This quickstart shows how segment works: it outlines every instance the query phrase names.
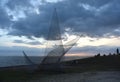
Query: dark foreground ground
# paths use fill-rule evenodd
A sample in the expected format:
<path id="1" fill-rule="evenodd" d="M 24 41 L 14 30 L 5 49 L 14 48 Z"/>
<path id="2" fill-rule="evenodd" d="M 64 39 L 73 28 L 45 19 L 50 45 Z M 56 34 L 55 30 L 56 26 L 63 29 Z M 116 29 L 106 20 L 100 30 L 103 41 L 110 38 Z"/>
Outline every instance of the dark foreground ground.
<path id="1" fill-rule="evenodd" d="M 53 72 L 41 71 L 38 72 L 27 70 L 28 68 L 24 67 L 26 66 L 12 67 L 0 68 L 0 82 L 120 82 L 120 56 L 118 55 L 114 56 L 107 56 L 93 57 L 84 59 L 80 59 L 71 61 L 63 62 L 61 63 L 62 69 L 61 67 L 61 72 L 57 72 L 51 71 Z M 17 69 L 18 68 L 20 69 Z"/>

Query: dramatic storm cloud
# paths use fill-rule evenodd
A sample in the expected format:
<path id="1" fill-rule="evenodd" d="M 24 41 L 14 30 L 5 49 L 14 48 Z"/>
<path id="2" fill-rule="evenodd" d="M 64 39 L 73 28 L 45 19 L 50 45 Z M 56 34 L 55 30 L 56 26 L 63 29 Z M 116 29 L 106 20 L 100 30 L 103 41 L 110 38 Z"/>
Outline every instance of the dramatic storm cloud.
<path id="1" fill-rule="evenodd" d="M 1 9 L 0 7 L 1 11 L 0 22 L 1 28 L 6 27 L 11 28 L 10 32 L 7 34 L 11 35 L 20 36 L 24 36 L 31 37 L 29 36 L 41 37 L 45 37 L 48 30 L 51 18 L 51 15 L 53 11 L 54 7 L 56 7 L 58 12 L 59 19 L 61 28 L 63 30 L 66 28 L 72 28 L 70 29 L 74 32 L 83 33 L 87 35 L 94 36 L 104 36 L 119 35 L 120 11 L 119 9 L 120 5 L 119 6 L 120 1 L 116 0 L 103 0 L 105 1 L 97 0 L 90 0 L 92 1 L 86 0 L 64 0 L 56 2 L 50 3 L 52 2 L 43 1 L 39 1 L 39 3 L 33 1 L 27 0 L 20 0 L 22 1 L 14 0 L 8 0 L 3 6 Z M 13 19 L 15 21 L 9 21 Z"/>
<path id="2" fill-rule="evenodd" d="M 11 22 L 9 17 L 5 11 L 1 8 L 0 9 L 0 28 L 4 28 L 10 25 Z"/>
<path id="3" fill-rule="evenodd" d="M 77 49 L 71 52 L 77 51 L 75 52 L 77 52 L 79 48 L 79 53 L 83 51 L 84 52 L 88 52 L 88 51 L 92 53 L 95 51 L 100 51 L 107 52 L 103 50 L 105 50 L 109 47 L 111 49 L 107 51 L 112 51 L 113 48 L 119 47 L 120 41 L 119 43 L 120 37 L 120 8 L 120 1 L 118 0 L 0 0 L 0 40 L 1 40 L 0 44 L 8 49 L 10 46 L 15 47 L 13 46 L 18 46 L 17 48 L 21 46 L 25 47 L 31 47 L 36 46 L 41 49 L 44 48 L 42 45 L 44 45 L 45 40 L 48 34 L 50 23 L 52 16 L 54 8 L 58 9 L 57 10 L 61 32 L 64 38 L 65 38 L 65 36 L 69 37 L 73 35 L 73 33 L 76 33 L 84 35 L 84 37 L 81 37 L 77 47 L 80 47 L 78 48 L 74 48 Z M 0 50 L 1 49 L 5 50 L 1 46 Z M 39 45 L 41 46 L 37 46 L 37 45 Z M 88 50 L 92 49 L 91 50 L 91 51 Z M 98 50 L 95 49 L 100 49 Z"/>

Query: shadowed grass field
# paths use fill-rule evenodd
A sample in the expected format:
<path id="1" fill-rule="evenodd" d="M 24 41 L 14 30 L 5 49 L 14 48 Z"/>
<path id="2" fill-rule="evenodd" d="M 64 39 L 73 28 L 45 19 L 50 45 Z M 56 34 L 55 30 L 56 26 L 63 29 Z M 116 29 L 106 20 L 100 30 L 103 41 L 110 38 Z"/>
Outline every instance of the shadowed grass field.
<path id="1" fill-rule="evenodd" d="M 1 71 L 0 69 L 0 82 L 35 82 L 30 80 L 38 79 L 47 78 L 48 76 L 49 80 L 51 76 L 54 76 L 59 75 L 57 76 L 61 75 L 60 76 L 65 74 L 66 79 L 68 74 L 69 77 L 69 75 L 78 73 L 82 73 L 87 72 L 85 73 L 93 72 L 95 73 L 101 71 L 111 72 L 112 71 L 119 71 L 120 73 L 120 56 L 109 56 L 107 57 L 92 57 L 83 59 L 79 59 L 71 61 L 63 62 L 61 64 L 62 67 L 60 72 L 56 72 L 52 71 L 53 72 L 41 71 L 37 72 L 28 70 L 20 69 L 8 69 L 10 68 L 6 69 L 6 67 L 4 70 L 4 67 Z M 21 67 L 23 67 L 22 65 Z"/>

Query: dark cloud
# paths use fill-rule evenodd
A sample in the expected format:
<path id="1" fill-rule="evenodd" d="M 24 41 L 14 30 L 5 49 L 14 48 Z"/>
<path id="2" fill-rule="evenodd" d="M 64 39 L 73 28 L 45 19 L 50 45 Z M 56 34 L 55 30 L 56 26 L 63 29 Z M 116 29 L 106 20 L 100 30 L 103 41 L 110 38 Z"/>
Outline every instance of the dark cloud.
<path id="1" fill-rule="evenodd" d="M 41 43 L 37 41 L 33 42 L 28 42 L 28 44 L 33 45 L 41 45 Z"/>
<path id="2" fill-rule="evenodd" d="M 4 9 L 0 7 L 0 28 L 4 28 L 10 25 L 11 23 L 11 22 L 8 15 L 7 14 Z"/>
<path id="3" fill-rule="evenodd" d="M 22 43 L 32 45 L 40 45 L 42 44 L 38 41 L 34 41 L 28 42 L 21 40 L 14 40 L 14 43 Z"/>
<path id="4" fill-rule="evenodd" d="M 45 37 L 48 31 L 49 21 L 45 22 L 47 21 L 44 21 L 44 17 L 40 16 L 42 15 L 38 16 L 35 15 L 31 16 L 25 19 L 22 19 L 17 22 L 16 21 L 12 27 L 12 29 L 15 29 L 13 30 L 8 34 L 13 35 L 20 36 L 24 36 L 31 37 L 29 36 L 41 37 Z"/>
<path id="5" fill-rule="evenodd" d="M 16 46 L 8 47 L 0 46 L 0 53 L 1 51 L 0 56 L 24 56 L 22 52 L 23 51 L 25 51 L 28 56 L 43 56 L 44 54 L 44 50 L 40 48 L 33 48 L 21 46 Z"/>
<path id="6" fill-rule="evenodd" d="M 24 41 L 20 40 L 14 40 L 14 43 L 24 43 Z"/>
<path id="7" fill-rule="evenodd" d="M 8 33 L 9 35 L 22 36 L 26 36 L 30 38 L 31 36 L 40 37 L 46 37 L 48 32 L 49 27 L 52 13 L 54 7 L 58 8 L 57 9 L 60 23 L 60 26 L 62 31 L 66 28 L 71 28 L 73 32 L 76 32 L 85 34 L 89 36 L 96 37 L 104 36 L 107 34 L 118 36 L 120 33 L 118 32 L 114 32 L 114 30 L 119 29 L 120 23 L 120 1 L 116 0 L 77 0 L 63 0 L 63 1 L 55 3 L 52 3 L 44 2 L 44 4 L 39 5 L 40 14 L 32 13 L 27 13 L 27 11 L 24 11 L 27 17 L 23 19 L 19 19 L 18 21 L 13 22 L 12 26 L 11 27 L 12 30 Z M 31 4 L 29 0 L 20 0 L 22 1 L 14 0 L 9 0 L 8 4 L 7 2 L 7 7 L 11 8 L 9 9 L 14 9 L 18 6 L 22 8 L 27 7 L 32 7 L 32 2 Z M 3 20 L 3 23 L 7 23 L 8 20 L 10 20 L 6 18 L 4 22 Z M 5 15 L 4 13 L 3 17 Z"/>

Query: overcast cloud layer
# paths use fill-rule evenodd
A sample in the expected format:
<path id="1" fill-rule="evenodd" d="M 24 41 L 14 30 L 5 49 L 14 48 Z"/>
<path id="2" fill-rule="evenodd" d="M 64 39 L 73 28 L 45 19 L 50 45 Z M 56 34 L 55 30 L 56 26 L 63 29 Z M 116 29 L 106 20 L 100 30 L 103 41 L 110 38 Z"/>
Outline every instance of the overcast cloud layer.
<path id="1" fill-rule="evenodd" d="M 30 41 L 26 41 L 22 39 L 18 38 L 14 39 L 13 43 L 18 44 L 35 45 L 35 46 L 39 45 L 43 45 L 43 42 L 37 41 L 38 38 L 46 38 L 48 33 L 49 28 L 52 15 L 54 8 L 57 8 L 57 11 L 61 30 L 63 34 L 68 32 L 71 33 L 76 33 L 82 34 L 86 36 L 99 39 L 100 38 L 107 37 L 108 39 L 112 36 L 115 36 L 116 38 L 120 36 L 120 0 L 0 0 L 0 29 L 3 29 L 8 31 L 4 33 L 4 31 L 0 31 L 0 37 L 4 36 L 5 34 L 15 36 L 24 36 L 31 40 Z M 92 53 L 107 52 L 114 52 L 113 49 L 117 47 L 114 45 L 111 46 L 107 45 L 103 45 L 99 46 L 85 46 L 77 48 L 71 52 L 77 53 L 86 52 Z M 41 53 L 40 51 L 35 48 L 19 47 L 20 46 L 14 47 L 13 45 L 12 50 L 10 50 L 10 49 L 6 44 L 5 47 L 0 46 L 0 51 L 6 55 L 6 51 L 12 51 L 18 53 L 19 49 L 21 53 L 22 50 L 32 50 Z M 119 48 L 119 45 L 116 46 Z M 41 47 L 40 50 L 42 49 Z"/>
<path id="2" fill-rule="evenodd" d="M 64 0 L 56 2 L 39 1 L 37 0 L 36 2 L 32 0 L 1 0 L 0 3 L 0 28 L 4 28 L 10 30 L 8 34 L 10 35 L 19 36 L 25 36 L 29 37 L 33 36 L 38 37 L 46 37 L 46 34 L 48 30 L 51 18 L 51 15 L 53 11 L 54 7 L 56 7 L 58 12 L 59 19 L 61 28 L 63 30 L 66 28 L 71 28 L 72 31 L 75 32 L 83 33 L 87 35 L 95 37 L 98 36 L 109 36 L 113 35 L 117 36 L 120 35 L 120 11 L 120 1 L 118 0 L 75 0 Z"/>

